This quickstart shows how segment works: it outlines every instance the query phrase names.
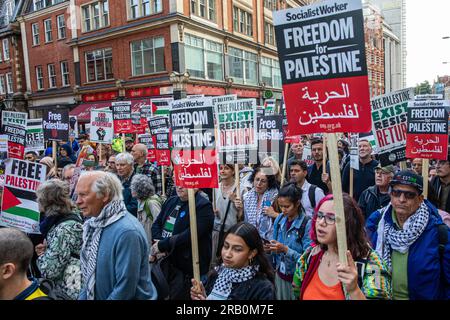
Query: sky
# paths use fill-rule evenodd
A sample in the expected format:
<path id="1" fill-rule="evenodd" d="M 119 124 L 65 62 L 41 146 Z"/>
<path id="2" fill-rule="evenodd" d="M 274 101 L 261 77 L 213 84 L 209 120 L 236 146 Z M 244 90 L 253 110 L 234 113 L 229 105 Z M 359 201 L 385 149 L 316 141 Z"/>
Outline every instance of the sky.
<path id="1" fill-rule="evenodd" d="M 450 27 L 448 23 L 449 19 L 450 5 L 450 0 L 428 0 L 424 1 L 412 0 L 406 0 L 407 63 L 407 86 L 410 87 L 427 80 L 432 84 L 438 75 L 450 75 L 450 39 L 443 40 L 442 37 L 446 36 L 450 36 Z M 449 64 L 442 64 L 445 60 Z"/>

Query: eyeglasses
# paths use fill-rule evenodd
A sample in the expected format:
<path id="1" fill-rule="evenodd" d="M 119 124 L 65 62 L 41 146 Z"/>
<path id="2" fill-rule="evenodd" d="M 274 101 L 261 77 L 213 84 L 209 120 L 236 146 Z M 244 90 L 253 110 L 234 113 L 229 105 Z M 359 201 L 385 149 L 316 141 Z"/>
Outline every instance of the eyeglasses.
<path id="1" fill-rule="evenodd" d="M 34 161 L 32 160 L 35 158 L 31 157 L 25 157 L 26 160 Z"/>
<path id="2" fill-rule="evenodd" d="M 325 223 L 328 225 L 332 225 L 335 224 L 336 220 L 336 218 L 334 214 L 325 213 L 320 211 L 318 211 L 317 216 L 316 222 L 322 219 L 323 218 L 325 219 Z"/>
<path id="3" fill-rule="evenodd" d="M 115 164 L 115 162 L 113 161 L 108 161 L 108 164 Z"/>
<path id="4" fill-rule="evenodd" d="M 416 192 L 408 191 L 399 190 L 395 189 L 392 189 L 391 191 L 391 195 L 396 198 L 400 198 L 403 193 L 405 197 L 405 198 L 409 200 L 415 199 L 418 195 Z"/>

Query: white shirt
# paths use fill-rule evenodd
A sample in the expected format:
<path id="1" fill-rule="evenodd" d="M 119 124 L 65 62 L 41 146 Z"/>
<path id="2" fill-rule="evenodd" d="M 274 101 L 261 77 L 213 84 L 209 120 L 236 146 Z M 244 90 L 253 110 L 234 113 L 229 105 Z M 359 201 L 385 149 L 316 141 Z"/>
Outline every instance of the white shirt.
<path id="1" fill-rule="evenodd" d="M 311 185 L 306 179 L 305 179 L 304 183 L 301 189 L 302 189 L 303 193 L 302 194 L 301 203 L 305 211 L 307 216 L 312 217 L 314 212 L 314 209 L 309 198 L 309 189 Z M 315 191 L 315 204 L 317 205 L 320 201 L 321 199 L 325 197 L 325 195 L 322 189 L 316 186 Z"/>

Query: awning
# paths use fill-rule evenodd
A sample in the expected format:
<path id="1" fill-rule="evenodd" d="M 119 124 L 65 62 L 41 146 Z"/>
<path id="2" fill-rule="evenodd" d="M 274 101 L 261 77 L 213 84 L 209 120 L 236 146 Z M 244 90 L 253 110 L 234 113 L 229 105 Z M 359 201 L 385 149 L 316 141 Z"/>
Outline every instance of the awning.
<path id="1" fill-rule="evenodd" d="M 102 102 L 98 103 L 87 103 L 81 104 L 75 108 L 71 111 L 69 112 L 70 116 L 77 116 L 78 123 L 79 122 L 90 122 L 90 111 L 94 109 L 108 108 L 111 106 L 111 102 Z"/>

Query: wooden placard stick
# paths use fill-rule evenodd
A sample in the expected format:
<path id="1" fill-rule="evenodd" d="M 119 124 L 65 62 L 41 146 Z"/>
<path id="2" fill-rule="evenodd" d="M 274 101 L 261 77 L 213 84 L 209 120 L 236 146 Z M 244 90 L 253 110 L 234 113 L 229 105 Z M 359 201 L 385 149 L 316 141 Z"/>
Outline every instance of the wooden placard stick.
<path id="1" fill-rule="evenodd" d="M 52 144 L 52 155 L 55 165 L 55 170 L 57 167 L 57 141 L 54 141 L 53 139 Z"/>
<path id="2" fill-rule="evenodd" d="M 235 174 L 236 192 L 236 199 L 240 199 L 240 182 L 239 165 L 237 164 L 235 164 Z"/>
<path id="3" fill-rule="evenodd" d="M 165 179 L 166 181 L 165 176 L 165 166 L 161 166 L 161 170 L 162 184 L 162 195 L 164 198 L 165 194 Z"/>
<path id="4" fill-rule="evenodd" d="M 281 182 L 281 187 L 284 183 L 287 167 L 287 159 L 290 146 L 290 145 L 288 142 L 285 147 L 284 154 L 284 158 L 282 171 Z"/>
<path id="5" fill-rule="evenodd" d="M 123 147 L 122 152 L 125 152 L 126 151 L 125 140 L 125 135 L 126 134 L 122 133 L 122 143 Z"/>
<path id="6" fill-rule="evenodd" d="M 330 158 L 331 179 L 333 191 L 334 206 L 336 214 L 336 226 L 339 260 L 342 263 L 348 264 L 346 255 L 347 249 L 347 242 L 345 222 L 345 215 L 343 201 L 341 179 L 340 168 L 339 164 L 337 143 L 336 134 L 327 134 L 327 138 Z"/>
<path id="7" fill-rule="evenodd" d="M 349 183 L 349 194 L 352 198 L 353 197 L 353 193 L 354 185 L 353 181 L 354 177 L 354 170 L 351 166 L 350 168 L 350 172 Z"/>
<path id="8" fill-rule="evenodd" d="M 328 173 L 326 171 L 327 151 L 327 137 L 328 136 L 324 135 L 323 140 L 323 158 L 322 173 L 324 174 Z M 337 147 L 336 145 L 336 149 L 337 151 Z M 336 141 L 336 136 L 335 139 Z"/>
<path id="9" fill-rule="evenodd" d="M 200 283 L 199 253 L 198 250 L 198 242 L 196 212 L 195 193 L 194 189 L 188 189 L 189 213 L 191 239 L 192 255 L 193 269 L 194 279 Z"/>
<path id="10" fill-rule="evenodd" d="M 428 199 L 429 180 L 429 159 L 423 159 L 422 162 L 422 168 L 423 186 L 423 194 L 425 199 Z"/>

